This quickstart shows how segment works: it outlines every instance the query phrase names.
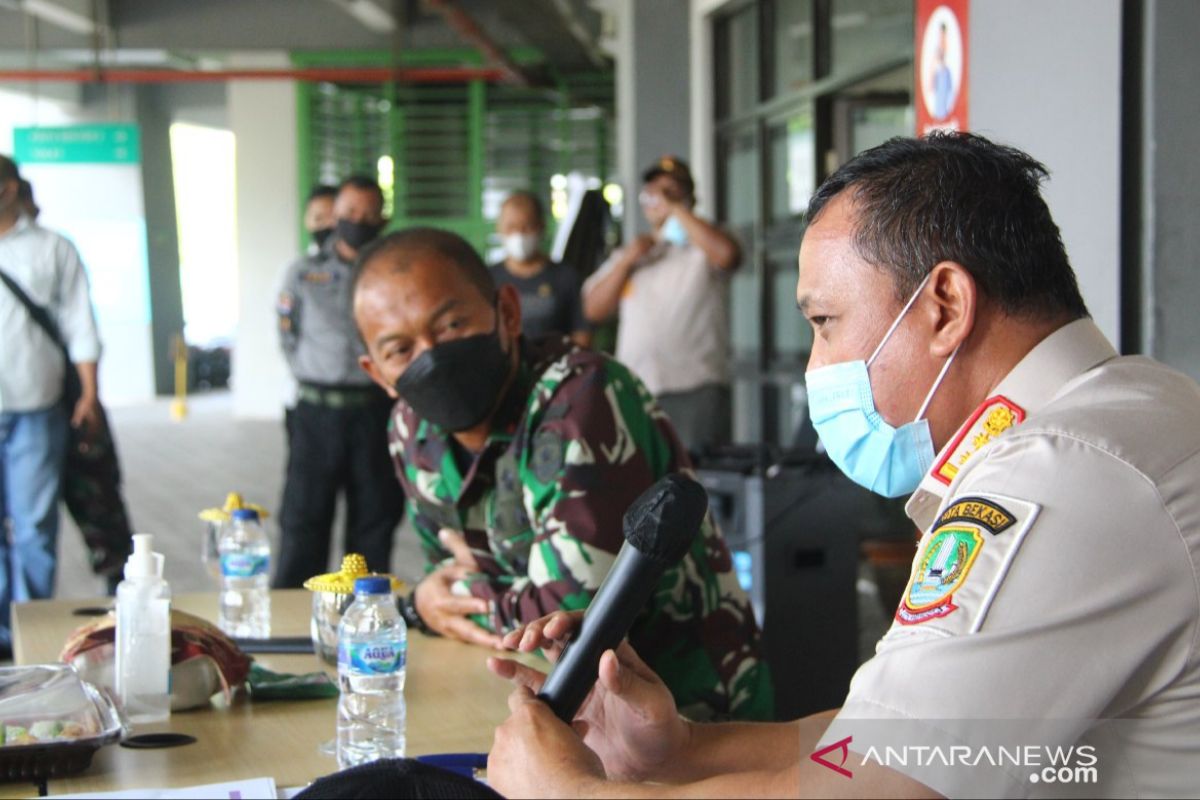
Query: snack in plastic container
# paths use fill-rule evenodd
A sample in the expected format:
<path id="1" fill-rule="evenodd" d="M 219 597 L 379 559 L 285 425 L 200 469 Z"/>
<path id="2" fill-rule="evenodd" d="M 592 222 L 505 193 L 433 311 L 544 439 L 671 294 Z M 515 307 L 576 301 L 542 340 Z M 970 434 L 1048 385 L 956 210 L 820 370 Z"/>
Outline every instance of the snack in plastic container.
<path id="1" fill-rule="evenodd" d="M 126 731 L 126 726 L 111 698 L 82 679 L 72 667 L 59 664 L 0 668 L 0 780 L 16 780 L 39 781 L 80 771 L 90 764 L 94 752 L 102 746 L 120 740 Z"/>

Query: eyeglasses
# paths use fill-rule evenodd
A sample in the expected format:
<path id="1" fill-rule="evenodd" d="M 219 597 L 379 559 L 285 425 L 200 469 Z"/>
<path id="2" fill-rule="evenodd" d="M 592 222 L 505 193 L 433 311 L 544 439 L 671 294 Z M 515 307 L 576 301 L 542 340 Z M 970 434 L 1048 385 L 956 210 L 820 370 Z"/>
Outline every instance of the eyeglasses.
<path id="1" fill-rule="evenodd" d="M 664 197 L 660 194 L 656 192 L 649 192 L 643 189 L 638 196 L 638 201 L 641 206 L 648 207 L 655 207 L 661 205 L 665 202 Z"/>

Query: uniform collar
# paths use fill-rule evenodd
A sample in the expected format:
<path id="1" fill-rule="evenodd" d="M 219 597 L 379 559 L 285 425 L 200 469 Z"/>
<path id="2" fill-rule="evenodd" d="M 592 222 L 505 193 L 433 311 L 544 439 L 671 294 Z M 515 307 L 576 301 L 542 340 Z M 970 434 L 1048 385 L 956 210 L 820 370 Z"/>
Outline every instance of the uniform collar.
<path id="1" fill-rule="evenodd" d="M 949 490 L 959 466 L 1011 426 L 1019 424 L 1051 401 L 1068 381 L 1117 355 L 1116 351 L 1091 319 L 1081 319 L 1063 326 L 1038 343 L 1001 381 L 992 393 L 963 424 L 938 454 L 934 465 L 906 504 L 906 514 L 923 530 L 930 525 Z"/>

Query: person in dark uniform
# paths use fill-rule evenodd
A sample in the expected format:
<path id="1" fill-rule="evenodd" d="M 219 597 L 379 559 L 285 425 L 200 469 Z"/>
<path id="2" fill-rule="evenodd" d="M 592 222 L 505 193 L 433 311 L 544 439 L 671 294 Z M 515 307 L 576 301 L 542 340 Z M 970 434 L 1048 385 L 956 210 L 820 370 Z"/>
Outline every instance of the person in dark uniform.
<path id="1" fill-rule="evenodd" d="M 345 551 L 363 554 L 371 570 L 388 571 L 394 531 L 403 513 L 404 495 L 392 472 L 387 446 L 388 397 L 358 369 L 358 357 L 365 352 L 352 317 L 353 264 L 360 250 L 377 237 L 384 226 L 382 193 L 377 183 L 367 177 L 350 177 L 339 185 L 334 210 L 337 218 L 335 232 L 315 254 L 302 257 L 288 268 L 277 306 L 282 348 L 298 387 L 296 405 L 288 414 L 289 458 L 280 516 L 281 542 L 273 584 L 275 588 L 299 587 L 305 579 L 326 571 L 337 495 L 344 490 L 346 501 Z"/>
<path id="2" fill-rule="evenodd" d="M 537 195 L 520 190 L 511 194 L 502 204 L 497 226 L 506 258 L 489 269 L 497 286 L 512 285 L 520 296 L 525 335 L 532 337 L 551 335 L 568 336 L 580 347 L 589 347 L 591 342 L 591 327 L 583 313 L 580 279 L 570 265 L 551 261 L 542 250 L 545 222 L 543 206 Z"/>

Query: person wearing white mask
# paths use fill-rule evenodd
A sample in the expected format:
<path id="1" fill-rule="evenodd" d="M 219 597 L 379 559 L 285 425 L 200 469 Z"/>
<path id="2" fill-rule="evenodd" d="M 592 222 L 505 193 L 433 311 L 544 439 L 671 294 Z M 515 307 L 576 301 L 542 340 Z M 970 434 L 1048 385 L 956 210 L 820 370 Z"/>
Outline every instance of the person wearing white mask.
<path id="1" fill-rule="evenodd" d="M 497 228 L 504 251 L 504 260 L 490 267 L 496 286 L 512 285 L 520 296 L 524 334 L 533 337 L 553 335 L 568 336 L 580 347 L 590 347 L 592 337 L 591 328 L 583 314 L 578 274 L 568 265 L 554 262 L 543 252 L 542 245 L 545 232 L 545 218 L 542 203 L 532 192 L 518 191 L 508 196 L 501 207 Z"/>
<path id="2" fill-rule="evenodd" d="M 727 232 L 694 212 L 695 184 L 688 165 L 677 157 L 665 156 L 645 170 L 638 203 L 654 234 L 643 234 L 613 254 L 584 284 L 584 309 L 588 319 L 597 324 L 621 313 L 615 355 L 642 379 L 674 424 L 685 446 L 694 456 L 730 441 L 731 405 L 729 382 L 729 278 L 742 261 L 739 245 Z"/>

